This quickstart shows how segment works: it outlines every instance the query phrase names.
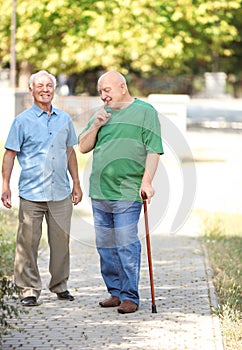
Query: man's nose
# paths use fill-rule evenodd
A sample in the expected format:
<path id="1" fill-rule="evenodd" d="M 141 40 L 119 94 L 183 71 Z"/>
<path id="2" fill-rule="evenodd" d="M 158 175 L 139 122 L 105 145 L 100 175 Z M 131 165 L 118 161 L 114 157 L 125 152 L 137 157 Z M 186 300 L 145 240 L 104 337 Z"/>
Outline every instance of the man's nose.
<path id="1" fill-rule="evenodd" d="M 100 98 L 103 100 L 104 100 L 106 96 L 105 92 L 101 92 L 100 94 Z"/>
<path id="2" fill-rule="evenodd" d="M 42 89 L 43 87 L 43 90 L 48 91 L 54 88 L 52 87 L 54 86 L 52 86 L 48 84 L 44 85 L 43 85 Z"/>

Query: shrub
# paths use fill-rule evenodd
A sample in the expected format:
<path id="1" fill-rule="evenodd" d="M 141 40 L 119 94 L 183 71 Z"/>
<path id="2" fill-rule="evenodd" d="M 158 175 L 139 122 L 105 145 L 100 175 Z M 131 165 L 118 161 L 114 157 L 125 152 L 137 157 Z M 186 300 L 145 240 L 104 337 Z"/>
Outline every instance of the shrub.
<path id="1" fill-rule="evenodd" d="M 13 269 L 15 250 L 15 242 L 17 223 L 17 210 L 13 209 L 9 210 L 0 210 L 0 219 L 1 223 L 0 230 L 0 248 L 1 252 L 0 261 L 0 307 L 1 311 L 0 332 L 0 339 L 2 334 L 6 333 L 11 327 L 9 320 L 14 317 L 19 317 L 22 310 L 17 307 L 16 303 L 12 304 L 11 301 L 16 300 L 18 296 L 18 292 L 16 287 L 13 282 Z"/>

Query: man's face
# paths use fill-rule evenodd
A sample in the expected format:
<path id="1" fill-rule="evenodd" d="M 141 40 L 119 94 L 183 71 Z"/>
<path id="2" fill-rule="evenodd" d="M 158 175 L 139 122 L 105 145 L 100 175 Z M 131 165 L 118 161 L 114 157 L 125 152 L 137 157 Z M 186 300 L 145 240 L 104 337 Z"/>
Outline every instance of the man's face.
<path id="1" fill-rule="evenodd" d="M 49 77 L 45 74 L 38 76 L 34 79 L 33 85 L 33 89 L 29 89 L 31 93 L 34 98 L 35 103 L 39 106 L 43 105 L 47 105 L 51 104 L 51 102 L 54 96 L 54 86 L 53 82 L 50 77 Z"/>
<path id="2" fill-rule="evenodd" d="M 98 92 L 100 96 L 100 97 L 104 103 L 106 105 L 113 109 L 118 109 L 122 108 L 122 105 L 124 96 L 125 88 L 125 84 L 121 82 L 114 81 L 108 77 L 102 79 L 101 80 L 98 85 Z"/>

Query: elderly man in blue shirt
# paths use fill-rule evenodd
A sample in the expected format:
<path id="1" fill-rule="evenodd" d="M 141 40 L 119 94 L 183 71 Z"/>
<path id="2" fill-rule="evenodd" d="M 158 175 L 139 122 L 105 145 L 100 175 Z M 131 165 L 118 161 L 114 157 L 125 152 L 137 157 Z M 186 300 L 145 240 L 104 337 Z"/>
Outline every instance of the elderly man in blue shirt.
<path id="1" fill-rule="evenodd" d="M 75 300 L 67 289 L 70 268 L 69 259 L 69 239 L 71 219 L 73 206 L 79 203 L 82 198 L 82 192 L 79 181 L 76 154 L 73 146 L 78 143 L 71 118 L 67 113 L 52 106 L 56 81 L 55 77 L 46 71 L 39 71 L 31 76 L 29 82 L 29 88 L 34 100 L 33 105 L 15 118 L 6 141 L 2 167 L 2 195 L 1 199 L 5 208 L 12 208 L 11 197 L 10 180 L 16 155 L 21 167 L 21 172 L 19 180 L 19 225 L 18 229 L 14 270 L 15 283 L 19 289 L 22 306 L 36 306 L 41 292 L 41 280 L 37 263 L 38 249 L 42 231 L 42 223 L 45 216 L 47 224 L 47 230 L 50 253 L 49 269 L 51 277 L 49 284 L 49 290 L 57 294 L 57 298 L 61 300 Z M 72 190 L 69 181 L 68 170 L 72 179 Z"/>

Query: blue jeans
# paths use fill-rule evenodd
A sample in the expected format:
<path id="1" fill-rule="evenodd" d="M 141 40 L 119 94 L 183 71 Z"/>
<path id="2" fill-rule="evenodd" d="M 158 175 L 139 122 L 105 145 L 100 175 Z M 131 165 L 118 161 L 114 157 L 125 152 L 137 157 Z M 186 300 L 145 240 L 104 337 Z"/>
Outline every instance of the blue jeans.
<path id="1" fill-rule="evenodd" d="M 140 272 L 140 263 L 141 245 L 138 236 L 138 222 L 140 215 L 142 204 L 138 202 L 122 201 L 98 200 L 92 199 L 92 204 L 96 237 L 97 250 L 100 256 L 101 273 L 108 291 L 112 296 L 116 296 L 123 300 L 129 300 L 134 302 L 139 306 L 139 300 L 138 287 Z"/>

